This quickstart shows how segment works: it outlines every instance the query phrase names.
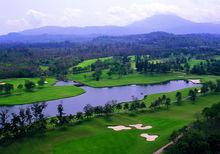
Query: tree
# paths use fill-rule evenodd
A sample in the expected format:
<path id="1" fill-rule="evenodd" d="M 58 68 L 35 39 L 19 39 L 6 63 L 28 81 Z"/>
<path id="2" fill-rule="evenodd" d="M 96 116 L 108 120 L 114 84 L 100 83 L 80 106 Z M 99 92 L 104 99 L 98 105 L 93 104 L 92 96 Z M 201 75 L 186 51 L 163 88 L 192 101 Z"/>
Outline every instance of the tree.
<path id="1" fill-rule="evenodd" d="M 105 105 L 103 109 L 103 112 L 107 115 L 113 112 L 113 108 L 111 104 L 109 103 L 105 104 Z"/>
<path id="2" fill-rule="evenodd" d="M 78 120 L 82 120 L 83 118 L 83 113 L 81 112 L 77 112 L 76 115 L 76 119 Z"/>
<path id="3" fill-rule="evenodd" d="M 146 108 L 146 104 L 143 102 L 140 103 L 140 108 L 142 109 Z"/>
<path id="4" fill-rule="evenodd" d="M 25 87 L 27 91 L 29 91 L 33 90 L 35 86 L 36 86 L 34 82 L 27 80 L 25 82 Z"/>
<path id="5" fill-rule="evenodd" d="M 217 80 L 217 83 L 215 91 L 218 92 L 220 92 L 220 80 Z"/>
<path id="6" fill-rule="evenodd" d="M 43 86 L 45 84 L 46 78 L 45 77 L 41 77 L 39 81 L 38 80 L 38 84 L 39 86 Z"/>
<path id="7" fill-rule="evenodd" d="M 170 98 L 166 98 L 165 105 L 167 109 L 168 109 L 171 103 L 171 99 Z"/>
<path id="8" fill-rule="evenodd" d="M 152 111 L 155 111 L 156 105 L 155 100 L 153 103 L 152 101 L 149 107 Z"/>
<path id="9" fill-rule="evenodd" d="M 4 86 L 5 93 L 10 94 L 11 92 L 14 88 L 13 84 L 8 83 L 7 82 Z"/>
<path id="10" fill-rule="evenodd" d="M 67 123 L 65 116 L 64 118 L 65 113 L 62 111 L 64 111 L 62 103 L 61 105 L 60 103 L 57 107 L 58 114 L 57 117 L 59 121 L 58 125 L 59 124 L 61 126 L 62 126 L 66 123 Z"/>
<path id="11" fill-rule="evenodd" d="M 137 109 L 135 103 L 133 101 L 130 106 L 129 111 L 135 111 Z"/>
<path id="12" fill-rule="evenodd" d="M 89 104 L 87 104 L 84 108 L 85 116 L 88 118 L 92 116 L 94 111 L 94 108 Z"/>
<path id="13" fill-rule="evenodd" d="M 95 69 L 94 73 L 92 75 L 96 81 L 99 81 L 101 77 L 102 73 L 102 70 L 98 68 L 96 69 Z"/>
<path id="14" fill-rule="evenodd" d="M 43 103 L 39 104 L 33 104 L 31 107 L 31 109 L 33 113 L 34 123 L 33 132 L 36 131 L 36 132 L 40 132 L 41 135 L 44 135 L 46 128 L 46 121 L 45 117 L 43 113 L 43 111 L 47 106 L 47 104 L 46 103 Z"/>
<path id="15" fill-rule="evenodd" d="M 123 108 L 125 109 L 123 110 L 128 110 L 129 108 L 129 104 L 127 103 L 125 103 Z"/>
<path id="16" fill-rule="evenodd" d="M 3 93 L 4 89 L 4 85 L 2 84 L 0 84 L 0 94 Z"/>
<path id="17" fill-rule="evenodd" d="M 102 114 L 103 112 L 103 107 L 101 106 L 98 106 L 94 107 L 94 113 L 97 114 Z"/>
<path id="18" fill-rule="evenodd" d="M 201 93 L 204 94 L 208 92 L 209 90 L 209 88 L 208 83 L 204 83 L 201 88 Z"/>
<path id="19" fill-rule="evenodd" d="M 23 84 L 19 84 L 17 87 L 17 89 L 22 90 L 23 88 Z"/>
<path id="20" fill-rule="evenodd" d="M 181 92 L 177 92 L 176 95 L 176 100 L 177 100 L 176 102 L 179 106 L 182 100 L 182 93 Z"/>
<path id="21" fill-rule="evenodd" d="M 196 94 L 194 90 L 191 89 L 189 92 L 188 97 L 189 95 L 190 100 L 194 102 L 196 98 Z"/>
<path id="22" fill-rule="evenodd" d="M 20 136 L 19 135 L 19 131 L 20 133 L 19 128 L 20 119 L 19 115 L 18 115 L 14 113 L 12 113 L 11 126 L 12 127 L 11 130 L 12 134 L 16 137 Z"/>
<path id="23" fill-rule="evenodd" d="M 109 79 L 113 78 L 112 77 L 112 73 L 113 74 L 112 70 L 110 69 L 107 73 Z"/>
<path id="24" fill-rule="evenodd" d="M 206 83 L 208 84 L 210 90 L 213 91 L 216 89 L 216 84 L 214 82 L 210 81 Z"/>
<path id="25" fill-rule="evenodd" d="M 116 106 L 117 111 L 118 110 L 121 110 L 122 108 L 121 102 L 120 104 L 119 102 Z"/>

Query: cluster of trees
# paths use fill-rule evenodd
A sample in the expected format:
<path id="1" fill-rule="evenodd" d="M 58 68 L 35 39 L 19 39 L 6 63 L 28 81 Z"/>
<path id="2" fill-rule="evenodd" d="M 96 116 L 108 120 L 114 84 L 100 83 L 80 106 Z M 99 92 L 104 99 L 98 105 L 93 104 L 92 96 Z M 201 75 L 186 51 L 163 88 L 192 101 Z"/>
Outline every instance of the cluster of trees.
<path id="1" fill-rule="evenodd" d="M 163 97 L 160 97 L 151 103 L 149 107 L 152 111 L 156 111 L 163 106 L 166 107 L 167 110 L 171 104 L 171 99 L 169 98 L 165 95 L 161 96 Z"/>
<path id="2" fill-rule="evenodd" d="M 169 98 L 165 95 L 162 95 L 164 96 L 160 97 L 151 103 L 149 107 L 152 111 L 156 111 L 163 107 L 165 107 L 167 110 L 171 104 L 171 99 Z M 217 80 L 216 83 L 211 81 L 207 82 L 202 85 L 201 90 L 201 94 L 204 94 L 210 91 L 213 92 L 220 92 L 220 80 Z M 188 98 L 194 103 L 197 97 L 198 92 L 200 92 L 197 88 L 193 89 L 190 89 L 188 93 Z M 182 93 L 181 92 L 177 92 L 175 96 L 176 98 L 177 99 L 173 102 L 175 103 L 180 106 L 183 99 Z"/>
<path id="3" fill-rule="evenodd" d="M 99 81 L 101 77 L 102 73 L 102 72 L 104 69 L 108 69 L 108 70 L 107 74 L 110 79 L 114 74 L 115 74 L 119 76 L 120 79 L 123 75 L 126 75 L 132 72 L 131 63 L 130 58 L 127 56 L 114 56 L 112 59 L 103 61 L 97 60 L 95 63 L 91 65 L 91 70 L 94 71 L 92 75 L 96 81 Z"/>
<path id="4" fill-rule="evenodd" d="M 184 71 L 187 73 L 189 72 L 190 68 L 189 64 L 188 63 L 188 56 L 186 55 L 181 54 L 175 55 L 172 54 L 167 56 L 161 57 L 158 58 L 162 60 L 160 61 L 154 60 L 148 56 L 136 56 L 136 64 L 137 70 L 138 72 L 149 73 L 155 72 L 160 73 L 165 73 L 173 71 Z"/>
<path id="5" fill-rule="evenodd" d="M 201 117 L 191 125 L 183 128 L 178 131 L 173 132 L 172 136 L 171 134 L 171 140 L 175 143 L 166 149 L 165 153 L 170 154 L 178 153 L 179 154 L 194 154 L 198 153 L 201 154 L 205 154 L 209 153 L 211 154 L 215 154 L 219 153 L 220 149 L 220 124 L 219 126 L 220 118 L 220 102 L 214 105 L 213 105 L 209 108 L 205 108 L 202 112 L 202 117 Z"/>
<path id="6" fill-rule="evenodd" d="M 1 83 L 0 86 L 0 94 L 10 94 L 14 88 L 14 85 L 9 83 Z"/>
<path id="7" fill-rule="evenodd" d="M 33 83 L 35 82 L 29 80 L 25 80 L 24 86 L 23 84 L 18 84 L 17 88 L 18 90 L 22 90 L 24 87 L 26 91 L 31 91 L 36 87 L 36 83 Z M 11 94 L 14 89 L 14 85 L 9 83 L 1 83 L 0 86 L 0 94 Z M 37 82 L 37 83 L 40 87 L 44 86 L 45 82 L 46 82 L 46 78 L 45 77 L 41 77 Z"/>
<path id="8" fill-rule="evenodd" d="M 103 106 L 98 106 L 94 107 L 88 104 L 84 108 L 84 112 L 78 112 L 74 115 L 70 114 L 71 115 L 66 115 L 63 108 L 62 103 L 57 106 L 57 113 L 58 113 L 56 117 L 48 118 L 44 115 L 44 111 L 48 105 L 45 103 L 37 104 L 33 104 L 32 106 L 25 109 L 20 109 L 18 114 L 13 113 L 9 114 L 8 110 L 4 110 L 0 111 L 0 144 L 9 144 L 14 140 L 22 137 L 35 135 L 36 134 L 44 135 L 48 125 L 52 125 L 56 127 L 64 127 L 68 124 L 72 122 L 77 122 L 96 116 L 104 115 L 106 116 L 116 111 L 119 111 L 123 109 L 130 111 L 136 111 L 140 109 L 146 108 L 146 106 L 142 101 L 142 103 L 135 99 L 133 103 L 127 104 L 129 103 L 121 104 L 116 104 L 116 101 L 109 102 Z"/>
<path id="9" fill-rule="evenodd" d="M 207 60 L 207 62 L 205 63 L 202 62 L 198 65 L 196 65 L 192 68 L 191 73 L 203 75 L 201 74 L 207 74 L 220 75 L 220 60 Z"/>
<path id="10" fill-rule="evenodd" d="M 31 108 L 24 109 L 20 109 L 19 113 L 17 114 L 13 113 L 9 115 L 8 110 L 4 110 L 0 112 L 0 143 L 3 144 L 8 144 L 12 142 L 12 141 L 21 137 L 28 136 L 32 135 L 37 133 L 44 134 L 46 130 L 46 118 L 42 111 L 48 106 L 44 103 L 40 104 L 35 104 L 30 107 Z"/>

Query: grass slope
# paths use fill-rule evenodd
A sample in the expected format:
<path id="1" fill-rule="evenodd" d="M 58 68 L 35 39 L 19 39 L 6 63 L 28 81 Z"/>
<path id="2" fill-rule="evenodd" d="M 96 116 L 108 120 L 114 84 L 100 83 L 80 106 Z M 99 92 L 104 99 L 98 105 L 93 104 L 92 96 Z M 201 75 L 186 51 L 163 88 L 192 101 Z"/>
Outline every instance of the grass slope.
<path id="1" fill-rule="evenodd" d="M 85 92 L 84 91 L 84 90 L 80 88 L 73 86 L 53 86 L 56 80 L 53 78 L 47 78 L 47 82 L 48 82 L 44 87 L 40 88 L 41 87 L 36 88 L 33 92 L 26 92 L 25 90 L 21 90 L 21 91 L 17 89 L 17 85 L 20 84 L 24 84 L 27 79 L 35 82 L 36 84 L 39 79 L 40 78 L 18 78 L 16 79 L 8 79 L 0 81 L 13 84 L 15 88 L 11 95 L 5 96 L 0 96 L 0 105 L 10 105 L 23 104 L 27 104 L 37 102 L 52 100 L 57 99 L 79 95 Z"/>
<path id="2" fill-rule="evenodd" d="M 63 154 L 73 153 L 82 154 L 86 153 L 89 154 L 100 154 L 104 153 L 108 154 L 112 153 L 119 154 L 123 153 L 136 154 L 150 154 L 167 143 L 170 135 L 173 131 L 187 125 L 195 119 L 196 113 L 200 112 L 205 107 L 210 106 L 220 100 L 220 93 L 215 93 L 200 97 L 193 105 L 190 101 L 184 101 L 181 106 L 172 105 L 169 110 L 163 110 L 153 113 L 145 112 L 134 115 L 122 114 L 116 114 L 110 117 L 106 117 L 94 118 L 90 120 L 74 126 L 70 126 L 65 130 L 54 130 L 48 131 L 45 137 L 34 137 L 22 139 L 7 147 L 0 148 L 0 151 L 5 154 L 23 154 L 30 153 L 35 154 L 39 153 L 46 154 L 50 153 Z M 134 129 L 120 132 L 116 132 L 106 128 L 111 125 L 118 125 L 120 124 L 125 125 L 134 124 L 137 123 L 152 125 L 152 129 L 146 131 Z M 156 134 L 160 137 L 154 142 L 146 142 L 143 138 L 139 137 L 141 133 L 147 133 Z M 148 96 L 149 101 L 162 94 Z M 167 96 L 173 97 L 176 92 L 167 93 Z M 184 94 L 188 90 L 182 90 Z"/>

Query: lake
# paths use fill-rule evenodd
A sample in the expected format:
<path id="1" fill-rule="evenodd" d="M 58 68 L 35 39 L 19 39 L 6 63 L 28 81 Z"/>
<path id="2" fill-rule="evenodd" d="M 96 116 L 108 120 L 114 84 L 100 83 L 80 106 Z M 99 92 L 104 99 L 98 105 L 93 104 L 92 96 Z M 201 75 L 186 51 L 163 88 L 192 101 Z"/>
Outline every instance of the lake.
<path id="1" fill-rule="evenodd" d="M 57 114 L 57 105 L 62 104 L 64 108 L 64 112 L 68 114 L 75 114 L 76 112 L 83 111 L 83 107 L 87 104 L 89 104 L 93 106 L 104 105 L 108 102 L 114 100 L 118 102 L 116 103 L 132 101 L 132 98 L 135 97 L 139 99 L 143 99 L 145 95 L 147 95 L 165 92 L 170 92 L 186 88 L 193 87 L 197 87 L 201 85 L 199 84 L 194 84 L 191 82 L 187 82 L 183 80 L 177 80 L 175 81 L 171 81 L 159 84 L 145 85 L 130 85 L 117 87 L 105 88 L 96 88 L 85 86 L 80 87 L 85 90 L 85 93 L 78 96 L 49 101 L 45 102 L 47 103 L 47 107 L 45 110 L 45 115 L 49 117 L 58 115 Z M 0 106 L 0 110 L 7 109 L 8 109 L 10 113 L 18 113 L 20 108 L 26 108 L 31 106 L 31 103 L 26 105 L 4 106 Z M 75 84 L 75 82 L 64 82 L 60 81 L 55 84 L 55 86 L 61 86 L 68 85 L 70 86 Z"/>

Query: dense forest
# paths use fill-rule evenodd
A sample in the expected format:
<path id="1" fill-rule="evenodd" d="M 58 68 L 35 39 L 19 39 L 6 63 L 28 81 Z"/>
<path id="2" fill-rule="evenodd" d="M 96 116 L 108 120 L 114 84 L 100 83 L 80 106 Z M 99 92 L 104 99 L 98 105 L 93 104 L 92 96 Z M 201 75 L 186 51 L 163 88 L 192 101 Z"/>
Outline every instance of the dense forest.
<path id="1" fill-rule="evenodd" d="M 178 153 L 179 154 L 197 154 L 195 153 L 204 154 L 209 154 L 207 153 L 214 154 L 218 154 L 220 150 L 220 101 L 218 104 L 214 104 L 213 106 L 209 108 L 205 108 L 202 113 L 202 118 L 201 118 L 196 121 L 191 125 L 189 127 L 185 127 L 177 132 L 174 132 L 171 136 L 171 138 L 174 142 L 174 144 L 169 147 L 166 151 L 167 154 L 174 154 Z"/>

